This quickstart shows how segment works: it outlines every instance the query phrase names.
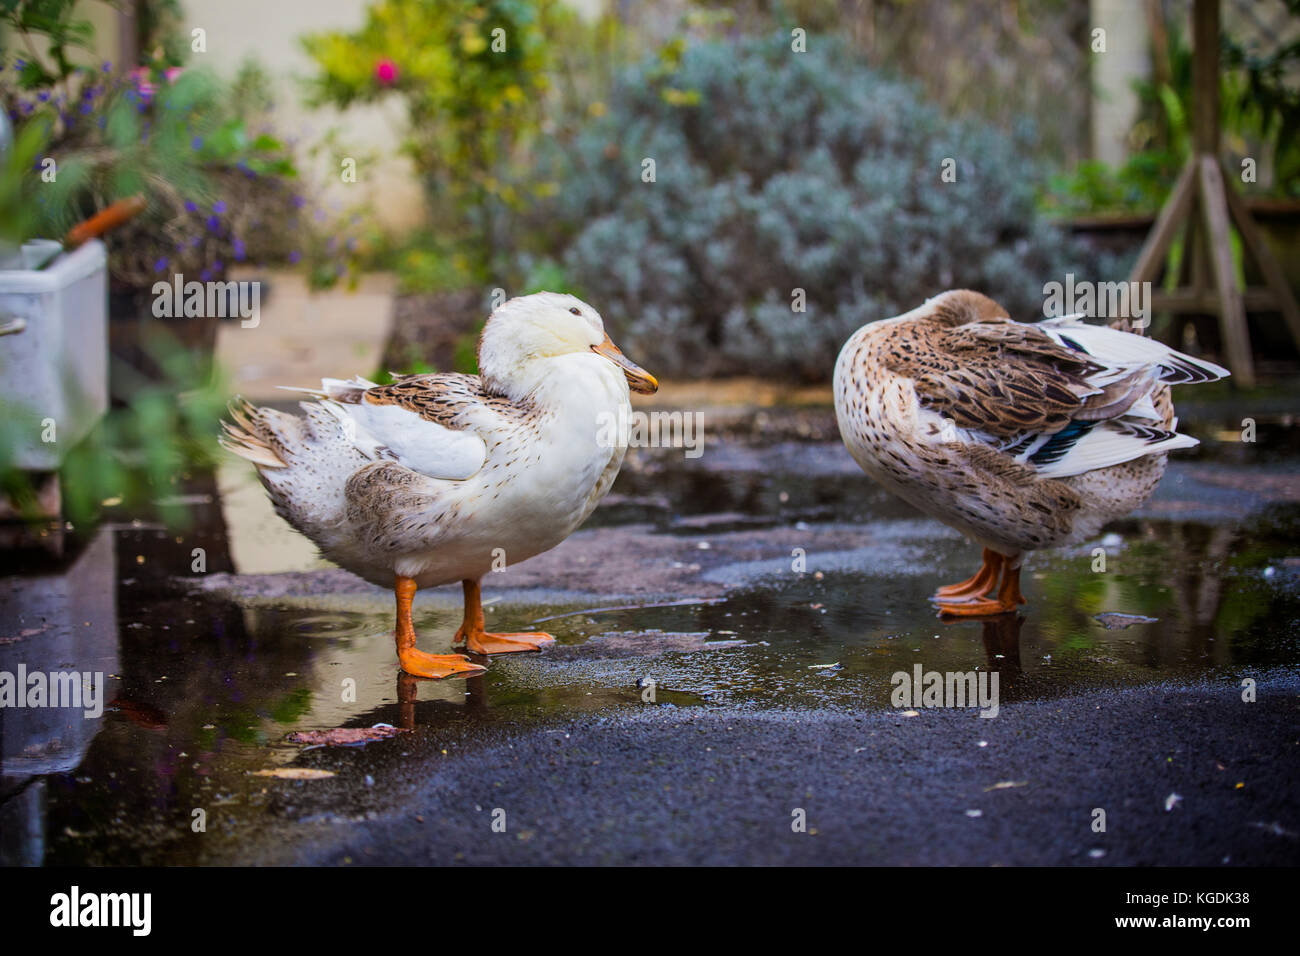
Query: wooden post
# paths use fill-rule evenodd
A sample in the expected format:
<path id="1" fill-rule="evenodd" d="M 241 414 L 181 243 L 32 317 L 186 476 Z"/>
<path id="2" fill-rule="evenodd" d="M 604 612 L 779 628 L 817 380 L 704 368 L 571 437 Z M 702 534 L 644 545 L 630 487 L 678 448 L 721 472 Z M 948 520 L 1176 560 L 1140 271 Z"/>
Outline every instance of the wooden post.
<path id="1" fill-rule="evenodd" d="M 1224 347 L 1229 366 L 1244 388 L 1254 384 L 1254 369 L 1242 295 L 1237 283 L 1231 243 L 1228 209 L 1225 194 L 1225 186 L 1217 158 L 1214 154 L 1202 154 L 1198 157 L 1201 204 L 1212 270 L 1219 297 L 1219 308 Z"/>
<path id="2" fill-rule="evenodd" d="M 139 27 L 137 4 L 136 0 L 121 0 L 118 4 L 118 57 L 117 68 L 124 72 L 132 69 L 139 65 L 140 52 L 138 35 Z"/>
<path id="3" fill-rule="evenodd" d="M 1202 154 L 1217 155 L 1219 144 L 1219 0 L 1195 0 L 1192 13 L 1194 50 L 1193 61 L 1193 127 L 1195 152 Z"/>

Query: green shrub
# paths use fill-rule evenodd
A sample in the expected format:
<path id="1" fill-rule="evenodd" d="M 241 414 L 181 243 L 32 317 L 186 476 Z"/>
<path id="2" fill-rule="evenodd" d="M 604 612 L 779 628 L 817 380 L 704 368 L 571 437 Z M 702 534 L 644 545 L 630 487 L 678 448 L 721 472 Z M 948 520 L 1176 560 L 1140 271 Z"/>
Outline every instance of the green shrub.
<path id="1" fill-rule="evenodd" d="M 1015 139 L 982 125 L 951 119 L 920 100 L 911 86 L 883 77 L 831 40 L 810 36 L 806 53 L 792 53 L 789 34 L 688 45 L 629 70 L 617 81 L 605 116 L 583 124 L 571 142 L 555 143 L 536 175 L 560 182 L 562 188 L 539 208 L 534 225 L 571 281 L 618 330 L 625 348 L 657 373 L 702 375 L 751 372 L 825 380 L 845 337 L 867 321 L 892 316 L 947 288 L 966 286 L 985 291 L 1025 318 L 1042 316 L 1042 283 L 1067 271 L 1093 276 L 1104 266 L 1035 212 L 1041 171 L 1030 158 L 1028 129 Z M 956 182 L 940 182 L 943 162 L 955 159 Z M 655 159 L 656 182 L 642 182 L 643 159 Z M 806 294 L 806 312 L 791 309 L 795 289 Z"/>
<path id="2" fill-rule="evenodd" d="M 485 277 L 510 228 L 513 211 L 527 205 L 530 197 L 515 167 L 519 154 L 537 134 L 554 64 L 571 31 L 580 29 L 572 12 L 557 0 L 377 0 L 367 7 L 365 22 L 354 32 L 331 31 L 307 35 L 301 41 L 318 69 L 312 80 L 313 101 L 343 108 L 396 95 L 403 100 L 409 121 L 403 146 L 422 181 L 432 220 L 447 237 L 461 242 L 477 280 Z M 416 263 L 412 271 L 419 283 L 428 264 Z"/>

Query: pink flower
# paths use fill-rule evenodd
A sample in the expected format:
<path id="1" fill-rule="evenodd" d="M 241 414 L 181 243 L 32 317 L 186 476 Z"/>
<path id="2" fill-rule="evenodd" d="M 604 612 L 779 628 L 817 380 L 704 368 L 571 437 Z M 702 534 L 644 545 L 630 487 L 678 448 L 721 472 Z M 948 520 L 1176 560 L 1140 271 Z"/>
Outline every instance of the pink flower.
<path id="1" fill-rule="evenodd" d="M 164 76 L 168 83 L 173 83 L 183 72 L 183 68 L 181 67 L 174 66 L 164 70 Z"/>
<path id="2" fill-rule="evenodd" d="M 150 102 L 156 90 L 156 86 L 150 81 L 151 71 L 146 67 L 139 67 L 130 71 L 129 75 L 144 102 Z"/>
<path id="3" fill-rule="evenodd" d="M 389 86 L 396 82 L 398 75 L 398 69 L 396 65 L 392 60 L 386 58 L 378 61 L 375 67 L 375 76 L 377 81 L 382 85 Z"/>

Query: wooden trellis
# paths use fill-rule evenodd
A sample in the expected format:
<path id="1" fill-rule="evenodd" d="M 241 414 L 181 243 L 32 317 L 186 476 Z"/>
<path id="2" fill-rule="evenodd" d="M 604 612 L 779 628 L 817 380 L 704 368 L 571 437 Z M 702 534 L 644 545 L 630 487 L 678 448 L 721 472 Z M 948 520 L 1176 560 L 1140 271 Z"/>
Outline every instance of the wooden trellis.
<path id="1" fill-rule="evenodd" d="M 1256 381 L 1246 318 L 1246 311 L 1280 311 L 1296 344 L 1300 348 L 1300 310 L 1280 266 L 1219 162 L 1219 0 L 1195 0 L 1192 12 L 1194 44 L 1193 69 L 1194 148 L 1141 251 L 1129 281 L 1155 282 L 1163 269 L 1170 246 L 1180 230 L 1185 229 L 1184 256 L 1189 262 L 1190 285 L 1152 294 L 1152 309 L 1174 313 L 1217 314 L 1228 365 L 1240 387 L 1250 387 Z M 1229 224 L 1236 223 L 1246 253 L 1255 261 L 1265 282 L 1264 287 L 1239 289 L 1235 275 Z"/>

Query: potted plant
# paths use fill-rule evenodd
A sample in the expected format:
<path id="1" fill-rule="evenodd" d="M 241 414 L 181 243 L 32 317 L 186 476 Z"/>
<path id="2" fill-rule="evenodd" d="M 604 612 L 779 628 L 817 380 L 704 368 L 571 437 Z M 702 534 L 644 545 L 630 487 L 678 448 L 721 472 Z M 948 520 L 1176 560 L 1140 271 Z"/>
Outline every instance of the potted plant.
<path id="1" fill-rule="evenodd" d="M 217 315 L 180 316 L 159 323 L 152 310 L 154 284 L 175 279 L 219 282 L 237 264 L 287 257 L 304 202 L 294 189 L 296 170 L 283 143 L 266 130 L 251 129 L 249 68 L 230 86 L 203 72 L 184 68 L 174 43 L 157 43 L 144 64 L 90 66 L 74 61 L 73 50 L 91 50 L 94 32 L 88 21 L 78 19 L 75 0 L 44 0 L 39 4 L 19 0 L 0 8 L 0 18 L 11 41 L 0 65 L 0 103 L 21 136 L 39 142 L 38 163 L 18 182 L 23 237 L 61 235 L 75 222 L 125 196 L 144 196 L 145 210 L 115 236 L 109 247 L 110 347 L 114 356 L 113 393 L 118 400 L 127 397 L 142 382 L 157 380 L 162 373 L 150 343 L 157 337 L 172 339 L 199 357 L 210 356 L 215 339 Z"/>

